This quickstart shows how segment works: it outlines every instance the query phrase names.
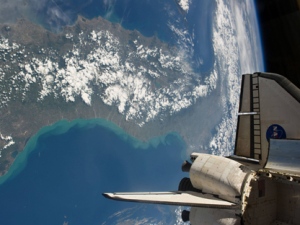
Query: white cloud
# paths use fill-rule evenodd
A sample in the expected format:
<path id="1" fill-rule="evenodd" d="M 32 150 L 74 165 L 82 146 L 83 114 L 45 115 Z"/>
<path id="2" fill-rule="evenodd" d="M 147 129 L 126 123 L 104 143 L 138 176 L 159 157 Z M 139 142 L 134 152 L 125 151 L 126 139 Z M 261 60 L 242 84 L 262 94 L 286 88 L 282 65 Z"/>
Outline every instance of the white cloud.
<path id="1" fill-rule="evenodd" d="M 133 225 L 131 224 L 138 225 L 160 225 L 167 224 L 163 221 L 160 221 L 155 217 L 146 216 L 147 212 L 153 211 L 158 214 L 162 213 L 163 215 L 163 212 L 159 211 L 159 207 L 146 205 L 144 204 L 139 204 L 134 207 L 130 208 L 126 208 L 113 214 L 103 223 L 102 222 L 103 225 L 108 224 L 129 225 Z M 145 213 L 140 213 L 143 212 Z"/>
<path id="2" fill-rule="evenodd" d="M 188 12 L 190 3 L 190 0 L 178 0 L 178 3 L 181 8 L 185 11 Z"/>
<path id="3" fill-rule="evenodd" d="M 1 149 L 0 150 L 0 158 L 1 156 L 2 150 L 3 150 L 16 143 L 14 141 L 12 137 L 13 136 L 3 136 L 1 132 L 0 133 L 0 139 L 5 142 L 5 144 L 3 148 Z"/>
<path id="4" fill-rule="evenodd" d="M 142 125 L 162 114 L 173 114 L 194 104 L 197 99 L 206 96 L 216 87 L 215 83 L 217 78 L 215 72 L 203 81 L 192 70 L 187 58 L 185 50 L 176 51 L 167 49 L 159 49 L 155 47 L 148 47 L 135 40 L 135 51 L 124 50 L 125 46 L 111 33 L 107 31 L 93 32 L 86 36 L 82 31 L 79 35 L 79 43 L 74 42 L 75 37 L 65 39 L 73 44 L 73 50 L 64 54 L 61 58 L 49 57 L 49 55 L 57 55 L 56 50 L 43 48 L 39 51 L 44 54 L 36 55 L 28 50 L 27 55 L 35 55 L 23 61 L 11 61 L 12 65 L 17 64 L 21 70 L 13 76 L 13 87 L 25 97 L 33 83 L 39 83 L 40 88 L 38 100 L 43 101 L 45 97 L 52 95 L 56 98 L 61 97 L 67 102 L 73 102 L 80 98 L 88 105 L 92 105 L 92 96 L 95 91 L 104 103 L 118 108 L 119 112 L 124 115 L 127 120 L 133 120 Z M 7 39 L 1 39 L 0 47 L 12 50 L 16 44 L 11 44 Z M 59 66 L 59 59 L 64 62 L 64 66 Z M 182 42 L 188 41 L 185 36 L 185 31 Z M 161 82 L 161 80 L 168 80 L 168 82 Z M 87 48 L 92 49 L 87 52 Z M 158 87 L 154 83 L 159 83 Z"/>
<path id="5" fill-rule="evenodd" d="M 182 212 L 184 209 L 184 207 L 180 206 L 175 209 L 176 219 L 176 223 L 174 224 L 179 225 L 187 225 L 191 223 L 187 222 L 183 222 L 181 216 Z"/>
<path id="6" fill-rule="evenodd" d="M 235 35 L 235 26 L 232 22 L 232 15 L 227 5 L 221 0 L 217 0 L 217 8 L 215 14 L 215 20 L 213 28 L 213 44 L 216 60 L 215 69 L 217 73 L 221 74 L 220 78 L 221 80 L 220 84 L 221 94 L 221 100 L 220 102 L 223 106 L 224 112 L 224 116 L 221 122 L 217 127 L 217 133 L 210 142 L 210 147 L 213 154 L 224 155 L 230 154 L 234 142 L 233 137 L 235 130 L 236 111 L 239 97 L 239 76 L 240 71 L 239 68 L 238 47 Z"/>
<path id="7" fill-rule="evenodd" d="M 260 69 L 259 65 L 257 62 L 258 53 L 252 48 L 259 47 L 253 40 L 258 33 L 249 34 L 249 27 L 254 25 L 250 19 L 252 15 L 247 14 L 255 9 L 246 9 L 246 4 L 233 1 L 228 5 L 222 0 L 217 0 L 217 8 L 215 14 L 215 19 L 213 31 L 213 45 L 216 59 L 215 72 L 221 74 L 220 79 L 222 80 L 220 89 L 223 97 L 220 102 L 223 106 L 224 112 L 224 116 L 217 128 L 217 133 L 210 142 L 210 148 L 213 154 L 224 155 L 228 155 L 232 154 L 235 141 L 235 137 L 237 117 L 237 113 L 239 101 L 239 95 L 241 79 L 241 75 L 244 73 L 252 73 Z"/>

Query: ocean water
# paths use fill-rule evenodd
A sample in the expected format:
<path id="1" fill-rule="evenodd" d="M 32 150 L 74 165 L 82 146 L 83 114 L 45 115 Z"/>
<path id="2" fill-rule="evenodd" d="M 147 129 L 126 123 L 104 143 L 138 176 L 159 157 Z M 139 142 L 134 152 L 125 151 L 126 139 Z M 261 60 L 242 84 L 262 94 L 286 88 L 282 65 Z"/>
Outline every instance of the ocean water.
<path id="1" fill-rule="evenodd" d="M 202 74 L 206 74 L 210 73 L 214 65 L 215 61 L 215 54 L 212 41 L 213 39 L 213 35 L 212 30 L 215 17 L 216 3 L 215 1 L 193 1 L 192 6 L 189 11 L 187 15 L 187 20 L 192 22 L 187 23 L 187 28 L 190 34 L 194 35 L 193 45 L 194 44 L 193 50 L 194 50 L 192 58 L 194 63 L 194 70 Z"/>
<path id="2" fill-rule="evenodd" d="M 102 197 L 102 192 L 139 191 L 161 191 L 176 190 L 180 180 L 184 175 L 179 169 L 185 154 L 185 144 L 177 134 L 171 133 L 163 137 L 158 137 L 144 143 L 130 136 L 115 125 L 105 120 L 96 119 L 94 120 L 79 120 L 71 122 L 61 121 L 52 126 L 43 128 L 39 133 L 30 139 L 24 151 L 17 157 L 16 162 L 7 176 L 1 178 L 0 193 L 0 224 L 62 224 L 66 221 L 70 224 L 100 224 L 108 220 L 111 215 L 127 208 L 136 207 L 137 204 L 112 201 Z M 138 215 L 139 217 L 148 216 L 160 216 L 154 206 L 150 206 Z"/>

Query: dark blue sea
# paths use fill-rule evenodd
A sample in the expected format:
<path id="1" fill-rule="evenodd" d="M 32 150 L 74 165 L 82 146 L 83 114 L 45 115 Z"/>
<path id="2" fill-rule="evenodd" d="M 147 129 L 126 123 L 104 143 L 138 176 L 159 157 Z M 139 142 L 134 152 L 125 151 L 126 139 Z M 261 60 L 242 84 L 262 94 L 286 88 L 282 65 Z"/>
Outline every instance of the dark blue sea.
<path id="1" fill-rule="evenodd" d="M 43 129 L 27 143 L 26 149 L 18 157 L 9 174 L 0 180 L 0 224 L 11 225 L 26 224 L 62 224 L 66 221 L 70 224 L 101 224 L 106 221 L 115 219 L 109 217 L 118 211 L 141 206 L 133 203 L 118 202 L 106 199 L 102 196 L 102 192 L 138 191 L 161 191 L 176 190 L 180 179 L 185 175 L 180 172 L 180 167 L 185 150 L 185 146 L 179 136 L 173 133 L 168 134 L 164 137 L 159 137 L 145 143 L 133 138 L 115 125 L 104 120 L 97 119 L 88 121 L 80 120 L 72 122 L 61 121 L 54 125 Z M 155 206 L 148 206 L 138 213 L 139 217 L 158 217 L 162 216 Z"/>

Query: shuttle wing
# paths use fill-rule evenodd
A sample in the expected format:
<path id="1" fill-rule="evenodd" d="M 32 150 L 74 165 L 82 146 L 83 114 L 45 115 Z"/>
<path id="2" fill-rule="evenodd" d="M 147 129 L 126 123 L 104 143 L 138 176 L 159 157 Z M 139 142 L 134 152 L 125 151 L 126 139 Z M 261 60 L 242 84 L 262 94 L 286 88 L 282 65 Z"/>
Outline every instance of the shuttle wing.
<path id="1" fill-rule="evenodd" d="M 235 203 L 232 203 L 218 198 L 212 195 L 189 191 L 187 192 L 173 191 L 175 192 L 139 192 L 133 193 L 135 192 L 127 193 L 104 193 L 103 195 L 107 198 L 115 200 L 124 201 L 140 202 L 160 204 L 177 205 L 183 206 L 206 207 L 211 208 L 234 209 L 238 207 Z"/>

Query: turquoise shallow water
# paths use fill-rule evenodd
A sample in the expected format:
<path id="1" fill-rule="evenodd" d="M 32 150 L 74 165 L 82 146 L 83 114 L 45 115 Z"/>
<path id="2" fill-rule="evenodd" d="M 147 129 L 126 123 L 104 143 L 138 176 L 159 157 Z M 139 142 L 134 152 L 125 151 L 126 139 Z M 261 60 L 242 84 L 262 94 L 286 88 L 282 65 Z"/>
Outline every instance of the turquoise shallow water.
<path id="1" fill-rule="evenodd" d="M 137 206 L 137 204 L 111 201 L 103 198 L 101 194 L 105 192 L 128 191 L 159 191 L 176 190 L 179 180 L 185 175 L 180 173 L 180 167 L 185 149 L 185 144 L 177 134 L 171 133 L 163 137 L 155 138 L 146 143 L 140 141 L 130 136 L 114 124 L 101 119 L 93 120 L 77 120 L 72 122 L 60 121 L 52 126 L 43 128 L 40 132 L 29 140 L 25 149 L 17 158 L 8 174 L 1 178 L 0 195 L 0 224 L 61 224 L 65 222 L 72 224 L 99 224 L 105 221 L 114 213 L 125 208 Z M 139 215 L 158 217 L 160 216 L 155 206 L 150 206 Z"/>

